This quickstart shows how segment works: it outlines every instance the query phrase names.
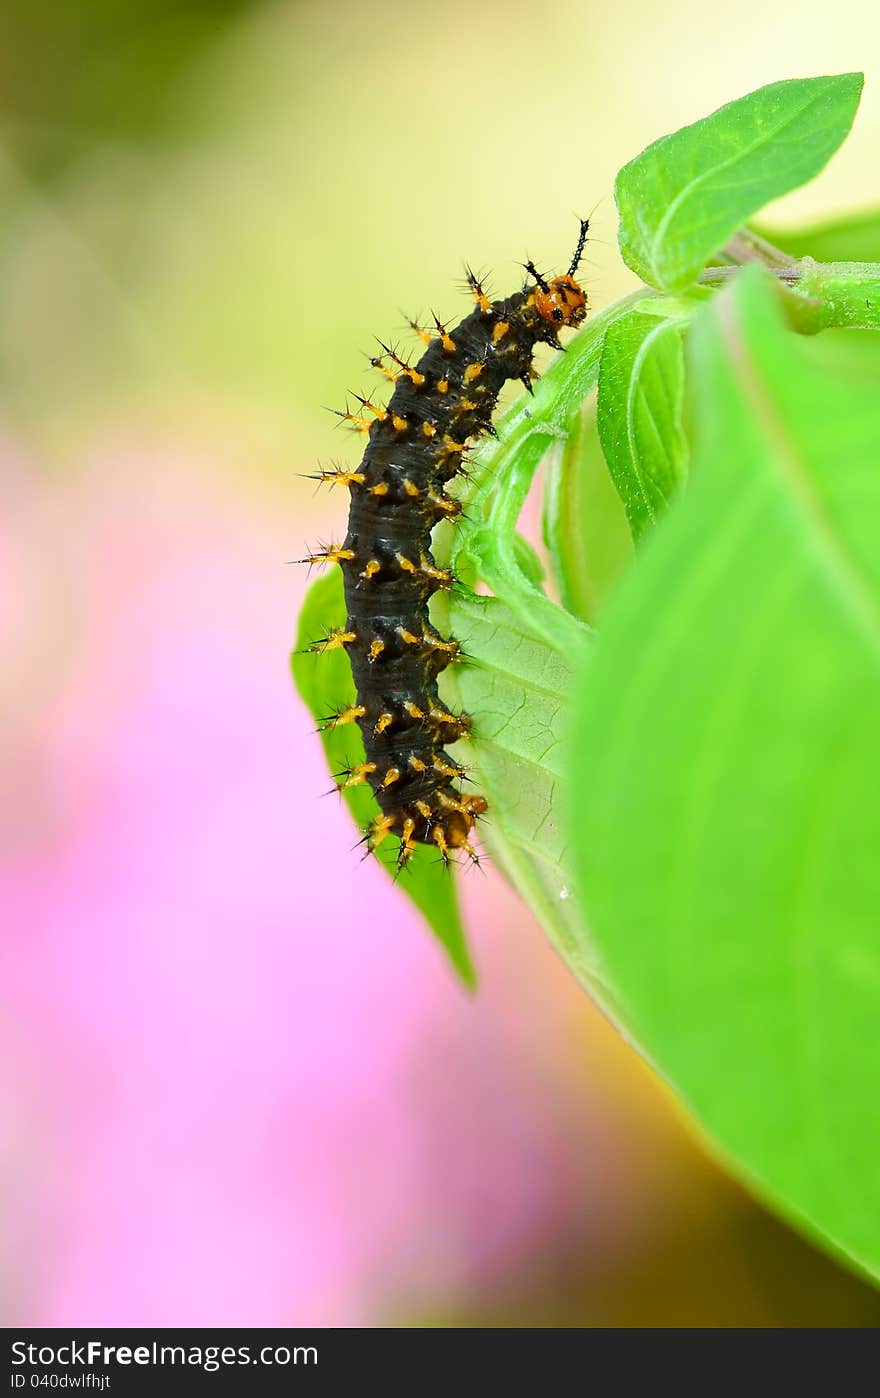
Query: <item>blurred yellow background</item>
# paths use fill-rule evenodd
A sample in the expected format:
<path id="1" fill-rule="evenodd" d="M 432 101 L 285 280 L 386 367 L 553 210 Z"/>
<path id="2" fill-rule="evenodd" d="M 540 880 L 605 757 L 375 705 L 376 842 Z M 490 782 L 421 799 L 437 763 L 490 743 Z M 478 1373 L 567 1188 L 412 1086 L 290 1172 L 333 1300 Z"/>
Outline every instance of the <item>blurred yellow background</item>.
<path id="1" fill-rule="evenodd" d="M 880 111 L 880 10 L 863 0 L 775 8 L 745 0 L 729 15 L 694 3 L 448 3 L 441 8 L 259 0 L 8 0 L 0 17 L 0 545 L 3 735 L 0 1157 L 9 1221 L 0 1244 L 0 1318 L 5 1324 L 876 1325 L 879 1298 L 767 1216 L 707 1160 L 664 1090 L 596 1014 L 497 874 L 464 888 L 482 989 L 468 1001 L 412 913 L 375 867 L 359 866 L 344 812 L 316 798 L 328 783 L 308 718 L 291 690 L 286 663 L 305 579 L 283 564 L 342 527 L 341 505 L 299 478 L 318 460 L 357 452 L 323 408 L 369 386 L 372 336 L 399 335 L 404 311 L 462 312 L 461 260 L 489 269 L 496 290 L 511 289 L 526 255 L 555 268 L 570 254 L 578 214 L 594 211 L 586 282 L 598 307 L 632 286 L 615 250 L 614 173 L 649 141 L 768 81 L 870 66 L 856 130 L 826 173 L 778 211 L 789 222 L 876 202 Z"/>

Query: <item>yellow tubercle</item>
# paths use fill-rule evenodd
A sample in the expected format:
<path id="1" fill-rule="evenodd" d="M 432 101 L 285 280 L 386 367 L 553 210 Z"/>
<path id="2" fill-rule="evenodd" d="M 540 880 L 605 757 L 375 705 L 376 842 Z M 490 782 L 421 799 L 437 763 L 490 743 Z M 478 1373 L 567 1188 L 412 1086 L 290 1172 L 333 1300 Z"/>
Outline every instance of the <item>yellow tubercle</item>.
<path id="1" fill-rule="evenodd" d="M 345 778 L 339 785 L 339 789 L 344 790 L 365 783 L 369 775 L 376 770 L 376 763 L 372 762 L 364 762 L 352 768 Z"/>
<path id="2" fill-rule="evenodd" d="M 340 726 L 354 722 L 366 713 L 365 706 L 358 704 L 354 704 L 340 711 L 329 719 L 322 726 L 324 730 L 333 730 Z"/>
<path id="3" fill-rule="evenodd" d="M 425 328 L 420 326 L 415 320 L 409 319 L 407 323 L 409 326 L 418 336 L 426 346 L 430 344 L 433 338 L 430 332 Z"/>
<path id="4" fill-rule="evenodd" d="M 392 833 L 394 824 L 394 817 L 382 815 L 375 818 L 368 828 L 367 835 L 367 847 L 372 852 Z"/>
<path id="5" fill-rule="evenodd" d="M 341 484 L 350 488 L 364 483 L 365 477 L 361 471 L 352 471 L 339 467 L 330 469 L 322 469 L 310 477 L 318 482 L 333 485 Z"/>
<path id="6" fill-rule="evenodd" d="M 354 558 L 354 551 L 340 546 L 330 545 L 326 549 L 315 552 L 306 556 L 301 562 L 311 564 L 317 564 L 348 561 Z"/>
<path id="7" fill-rule="evenodd" d="M 454 581 L 453 574 L 448 570 L 440 568 L 429 558 L 425 555 L 421 556 L 419 572 L 420 571 L 422 575 L 436 581 L 443 586 L 451 586 Z"/>
<path id="8" fill-rule="evenodd" d="M 329 631 L 326 636 L 308 646 L 310 652 L 321 654 L 327 651 L 343 648 L 357 639 L 356 633 L 339 628 L 334 628 Z"/>

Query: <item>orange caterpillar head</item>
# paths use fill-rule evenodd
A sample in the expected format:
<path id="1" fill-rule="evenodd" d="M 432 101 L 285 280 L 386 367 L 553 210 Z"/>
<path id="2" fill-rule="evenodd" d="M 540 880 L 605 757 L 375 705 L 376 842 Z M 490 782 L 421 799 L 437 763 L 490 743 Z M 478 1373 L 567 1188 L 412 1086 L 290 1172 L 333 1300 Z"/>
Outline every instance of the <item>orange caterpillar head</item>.
<path id="1" fill-rule="evenodd" d="M 570 273 L 539 285 L 537 290 L 533 295 L 532 300 L 541 318 L 557 327 L 580 325 L 586 315 L 586 294 Z"/>
<path id="2" fill-rule="evenodd" d="M 587 236 L 589 220 L 581 220 L 578 242 L 568 272 L 548 281 L 538 272 L 533 263 L 526 263 L 526 269 L 536 281 L 536 289 L 529 299 L 541 318 L 555 329 L 565 326 L 579 326 L 586 316 L 587 302 L 586 295 L 574 276 L 580 262 Z"/>

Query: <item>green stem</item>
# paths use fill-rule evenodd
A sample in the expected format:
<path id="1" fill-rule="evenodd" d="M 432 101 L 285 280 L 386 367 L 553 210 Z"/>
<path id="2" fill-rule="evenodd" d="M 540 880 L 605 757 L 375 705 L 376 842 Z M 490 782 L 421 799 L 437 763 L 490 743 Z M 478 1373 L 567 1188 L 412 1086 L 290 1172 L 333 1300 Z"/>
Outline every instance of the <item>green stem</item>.
<path id="1" fill-rule="evenodd" d="M 723 250 L 723 255 L 736 265 L 743 265 L 756 260 L 771 268 L 781 269 L 790 268 L 797 260 L 771 243 L 751 228 L 743 227 L 729 241 Z"/>
<path id="2" fill-rule="evenodd" d="M 824 329 L 845 328 L 880 329 L 880 262 L 840 262 L 820 263 L 806 255 L 788 266 L 768 267 L 768 271 L 792 291 L 786 302 L 794 327 L 802 333 L 816 333 Z M 707 269 L 700 277 L 701 284 L 719 284 L 738 275 L 739 267 L 716 267 Z"/>
<path id="3" fill-rule="evenodd" d="M 807 328 L 816 331 L 829 328 L 849 328 L 880 329 L 880 263 L 846 262 L 819 263 L 805 256 L 801 261 L 802 275 L 795 288 L 797 295 L 808 298 L 811 305 Z"/>

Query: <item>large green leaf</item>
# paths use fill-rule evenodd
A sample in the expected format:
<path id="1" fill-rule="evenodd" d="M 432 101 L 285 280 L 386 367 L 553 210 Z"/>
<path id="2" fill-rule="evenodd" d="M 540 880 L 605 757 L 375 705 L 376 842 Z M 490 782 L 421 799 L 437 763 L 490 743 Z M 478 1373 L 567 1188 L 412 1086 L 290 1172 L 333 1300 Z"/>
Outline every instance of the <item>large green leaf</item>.
<path id="1" fill-rule="evenodd" d="M 307 649 L 334 627 L 344 626 L 346 615 L 341 571 L 335 566 L 311 585 L 300 614 L 296 649 L 291 660 L 295 683 L 312 716 L 319 722 L 355 699 L 354 684 L 349 659 L 341 648 L 318 653 Z M 445 869 L 435 850 L 420 845 L 397 881 L 401 891 L 410 897 L 446 950 L 456 970 L 468 986 L 476 982 L 459 915 L 453 871 Z M 331 773 L 337 773 L 364 759 L 363 744 L 355 724 L 323 731 L 321 737 Z M 361 831 L 379 809 L 367 784 L 348 788 L 342 795 Z M 382 861 L 392 875 L 396 870 L 397 841 L 389 838 L 381 849 L 392 846 L 394 856 L 390 862 Z"/>
<path id="2" fill-rule="evenodd" d="M 692 486 L 650 539 L 610 607 L 580 685 L 572 777 L 573 852 L 590 923 L 629 1028 L 741 1172 L 783 1211 L 876 1276 L 880 1271 L 880 803 L 880 379 L 856 381 L 804 353 L 804 342 L 785 329 L 762 273 L 755 267 L 719 296 L 692 331 L 697 433 Z"/>
<path id="3" fill-rule="evenodd" d="M 598 432 L 610 473 L 625 508 L 635 542 L 676 496 L 686 478 L 688 449 L 682 423 L 684 395 L 684 360 L 681 324 L 674 319 L 661 319 L 650 313 L 650 302 L 645 312 L 638 306 L 607 330 L 599 375 L 598 410 Z"/>
<path id="4" fill-rule="evenodd" d="M 841 144 L 852 124 L 862 90 L 862 74 L 852 73 L 835 76 L 789 80 L 766 86 L 655 142 L 620 171 L 614 191 L 620 215 L 619 242 L 624 261 L 651 286 L 678 292 L 694 281 L 705 264 L 748 219 L 770 201 L 814 178 Z"/>

